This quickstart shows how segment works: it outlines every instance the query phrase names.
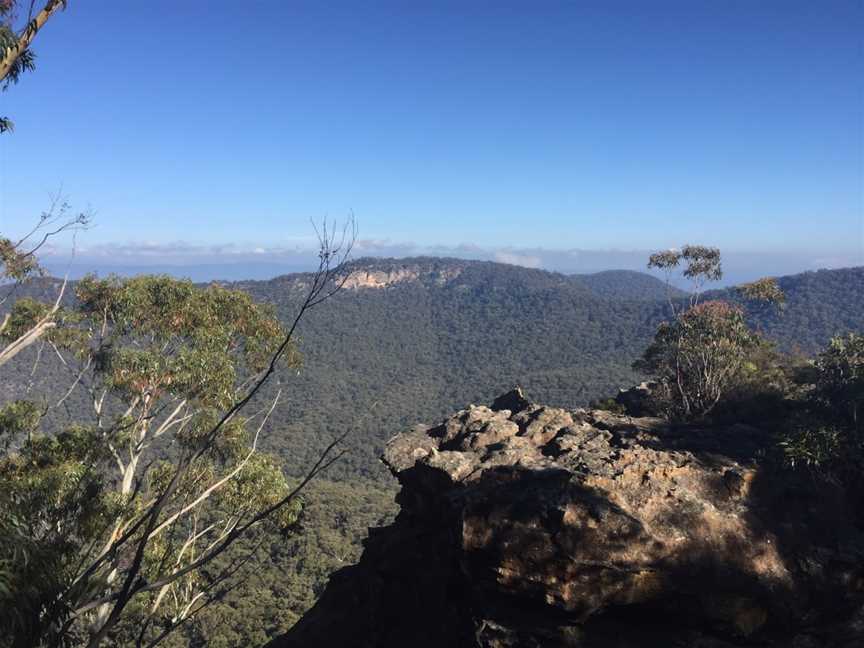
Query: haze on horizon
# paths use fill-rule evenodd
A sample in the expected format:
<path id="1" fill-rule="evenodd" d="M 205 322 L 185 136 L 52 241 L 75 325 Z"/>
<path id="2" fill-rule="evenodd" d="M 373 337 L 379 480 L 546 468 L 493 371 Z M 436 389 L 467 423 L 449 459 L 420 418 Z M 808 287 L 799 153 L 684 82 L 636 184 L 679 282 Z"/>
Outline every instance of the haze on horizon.
<path id="1" fill-rule="evenodd" d="M 315 246 L 309 221 L 355 214 L 360 226 L 359 256 L 434 255 L 486 259 L 567 272 L 644 268 L 645 252 L 689 242 L 717 245 L 725 252 L 730 281 L 829 267 L 864 265 L 864 91 L 863 4 L 853 0 L 734 3 L 685 2 L 467 3 L 327 3 L 155 2 L 122 4 L 105 0 L 71 5 L 35 42 L 38 70 L 2 96 L 4 112 L 16 121 L 16 132 L 0 137 L 0 224 L 11 236 L 28 228 L 59 188 L 76 208 L 93 207 L 96 226 L 78 235 L 71 267 L 66 240 L 46 259 L 52 271 L 157 269 L 204 279 L 261 278 L 308 267 Z"/>

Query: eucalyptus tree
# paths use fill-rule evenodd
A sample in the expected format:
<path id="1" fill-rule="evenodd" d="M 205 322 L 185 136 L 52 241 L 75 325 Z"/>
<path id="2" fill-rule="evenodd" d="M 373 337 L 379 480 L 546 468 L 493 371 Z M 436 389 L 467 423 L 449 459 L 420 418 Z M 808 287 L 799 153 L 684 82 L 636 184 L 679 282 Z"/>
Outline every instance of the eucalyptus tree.
<path id="1" fill-rule="evenodd" d="M 660 324 L 652 342 L 633 367 L 653 376 L 659 385 L 659 394 L 667 413 L 676 418 L 688 419 L 701 417 L 710 413 L 736 379 L 747 358 L 747 353 L 756 349 L 762 344 L 762 339 L 747 326 L 742 309 L 730 303 L 712 300 L 692 306 L 671 320 Z"/>
<path id="2" fill-rule="evenodd" d="M 28 3 L 16 0 L 0 0 L 0 90 L 6 90 L 9 86 L 18 82 L 22 73 L 35 70 L 35 56 L 31 47 L 36 36 L 52 16 L 67 6 L 67 0 L 47 0 L 38 11 L 35 0 Z M 0 117 L 0 132 L 11 130 L 13 125 L 8 117 Z"/>
<path id="3" fill-rule="evenodd" d="M 317 271 L 308 275 L 293 320 L 282 326 L 271 307 L 255 303 L 247 294 L 214 285 L 204 287 L 163 276 L 126 279 L 88 277 L 77 284 L 75 307 L 56 311 L 57 325 L 44 339 L 69 373 L 69 387 L 48 404 L 56 408 L 77 392 L 84 392 L 92 414 L 54 435 L 39 434 L 40 414 L 21 402 L 0 410 L 0 434 L 26 436 L 0 453 L 0 497 L 6 532 L 21 532 L 56 578 L 43 588 L 36 583 L 4 630 L 17 633 L 30 645 L 98 645 L 120 632 L 140 646 L 156 645 L 178 627 L 234 586 L 258 539 L 275 530 L 290 532 L 296 526 L 301 488 L 339 457 L 336 438 L 300 480 L 288 481 L 276 458 L 258 451 L 259 440 L 282 392 L 267 402 L 260 399 L 262 386 L 282 369 L 300 362 L 293 338 L 304 315 L 339 291 L 347 277 L 344 267 L 354 236 L 352 228 L 338 236 L 324 229 Z M 28 578 L 27 565 L 12 562 L 12 582 L 23 588 Z"/>
<path id="4" fill-rule="evenodd" d="M 672 417 L 685 419 L 700 418 L 709 414 L 740 377 L 749 354 L 770 344 L 747 325 L 744 311 L 740 306 L 721 300 L 699 301 L 707 283 L 719 280 L 723 277 L 721 252 L 717 248 L 698 245 L 685 245 L 679 250 L 663 251 L 650 255 L 648 268 L 661 270 L 666 276 L 672 318 L 661 323 L 651 344 L 634 364 L 634 369 L 648 373 L 656 379 L 658 404 Z M 774 279 L 763 279 L 741 287 L 739 291 L 743 298 L 752 303 L 770 306 L 781 306 L 785 297 Z M 672 274 L 683 266 L 682 276 L 691 281 L 691 294 L 688 302 L 677 305 L 671 296 Z"/>

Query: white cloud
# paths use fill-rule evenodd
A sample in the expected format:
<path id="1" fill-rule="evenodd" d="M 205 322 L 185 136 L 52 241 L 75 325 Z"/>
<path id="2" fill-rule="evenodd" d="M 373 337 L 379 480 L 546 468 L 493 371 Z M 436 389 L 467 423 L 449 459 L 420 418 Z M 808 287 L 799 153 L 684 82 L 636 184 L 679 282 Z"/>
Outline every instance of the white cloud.
<path id="1" fill-rule="evenodd" d="M 502 250 L 494 252 L 493 259 L 498 262 L 503 263 L 531 268 L 540 268 L 542 265 L 542 260 L 540 257 L 516 253 L 511 251 Z"/>

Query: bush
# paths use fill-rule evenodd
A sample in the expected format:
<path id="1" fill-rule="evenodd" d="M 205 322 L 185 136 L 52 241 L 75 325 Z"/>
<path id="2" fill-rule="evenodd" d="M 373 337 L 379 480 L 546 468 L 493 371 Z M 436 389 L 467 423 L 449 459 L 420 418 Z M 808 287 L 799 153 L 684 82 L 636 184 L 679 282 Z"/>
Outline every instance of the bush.
<path id="1" fill-rule="evenodd" d="M 670 417 L 687 420 L 704 417 L 714 409 L 724 394 L 741 379 L 749 353 L 761 347 L 764 343 L 761 337 L 749 329 L 744 319 L 743 311 L 737 306 L 721 301 L 711 301 L 696 305 L 681 313 L 673 321 L 661 323 L 652 343 L 633 367 L 655 377 L 659 385 L 657 396 Z"/>
<path id="2" fill-rule="evenodd" d="M 851 333 L 833 338 L 826 349 L 815 359 L 808 377 L 813 383 L 805 399 L 806 410 L 803 415 L 791 421 L 781 440 L 780 444 L 790 465 L 811 467 L 837 478 L 849 486 L 861 486 L 864 463 L 864 423 L 861 418 L 864 407 L 864 335 Z"/>

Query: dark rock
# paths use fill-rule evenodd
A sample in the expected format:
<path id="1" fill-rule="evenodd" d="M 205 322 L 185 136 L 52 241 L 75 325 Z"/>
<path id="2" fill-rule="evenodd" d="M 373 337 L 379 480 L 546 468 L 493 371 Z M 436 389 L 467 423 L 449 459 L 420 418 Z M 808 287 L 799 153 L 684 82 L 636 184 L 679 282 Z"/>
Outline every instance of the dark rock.
<path id="1" fill-rule="evenodd" d="M 530 402 L 525 398 L 521 388 L 517 386 L 512 390 L 496 398 L 491 405 L 491 409 L 497 411 L 508 410 L 513 414 L 520 412 L 530 406 Z"/>
<path id="2" fill-rule="evenodd" d="M 619 416 L 605 411 L 568 411 L 529 404 L 518 389 L 497 399 L 491 408 L 471 406 L 434 428 L 416 429 L 390 440 L 382 458 L 401 483 L 399 515 L 391 526 L 372 531 L 359 564 L 337 572 L 316 604 L 287 634 L 270 644 L 274 647 L 335 646 L 377 648 L 572 646 L 614 648 L 679 646 L 713 648 L 753 646 L 848 647 L 864 644 L 864 541 L 841 491 L 827 485 L 800 483 L 789 473 L 774 473 L 746 459 L 741 449 L 766 437 L 754 428 L 671 428 L 660 418 Z"/>
<path id="3" fill-rule="evenodd" d="M 657 383 L 651 382 L 643 382 L 636 386 L 626 389 L 621 389 L 615 399 L 616 402 L 624 408 L 624 412 L 631 416 L 656 416 L 659 412 L 654 396 L 657 387 Z"/>

